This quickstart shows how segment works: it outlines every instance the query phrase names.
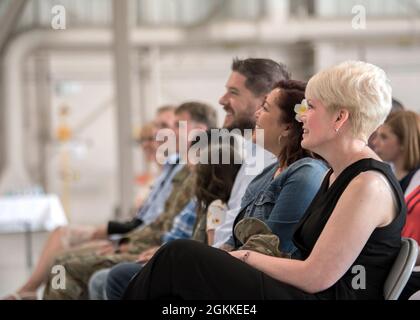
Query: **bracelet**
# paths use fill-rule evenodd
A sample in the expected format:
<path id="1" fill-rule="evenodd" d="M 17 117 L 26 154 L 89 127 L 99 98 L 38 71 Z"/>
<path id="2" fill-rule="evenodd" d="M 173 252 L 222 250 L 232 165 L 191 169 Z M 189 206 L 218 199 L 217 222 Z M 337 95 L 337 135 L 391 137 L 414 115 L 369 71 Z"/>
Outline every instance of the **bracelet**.
<path id="1" fill-rule="evenodd" d="M 250 251 L 246 251 L 244 255 L 241 260 L 244 262 L 247 262 L 245 261 L 249 258 L 250 252 Z"/>

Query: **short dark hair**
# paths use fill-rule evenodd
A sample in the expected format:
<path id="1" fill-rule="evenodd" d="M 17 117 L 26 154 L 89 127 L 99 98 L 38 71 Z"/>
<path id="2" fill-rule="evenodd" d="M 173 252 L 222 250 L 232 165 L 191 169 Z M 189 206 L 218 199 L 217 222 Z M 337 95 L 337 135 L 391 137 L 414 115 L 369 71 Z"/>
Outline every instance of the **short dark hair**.
<path id="1" fill-rule="evenodd" d="M 276 84 L 276 89 L 280 89 L 280 91 L 277 95 L 275 101 L 276 105 L 281 111 L 281 118 L 278 119 L 279 123 L 286 123 L 290 125 L 290 133 L 287 137 L 287 142 L 279 157 L 280 166 L 287 166 L 300 159 L 306 157 L 313 157 L 313 155 L 310 151 L 306 150 L 301 147 L 301 142 L 303 131 L 301 122 L 299 122 L 295 119 L 296 115 L 294 109 L 296 104 L 300 104 L 305 97 L 306 82 L 304 82 L 293 80 L 282 80 Z"/>
<path id="2" fill-rule="evenodd" d="M 254 58 L 250 58 L 242 60 L 234 57 L 231 67 L 232 70 L 241 74 L 246 78 L 245 86 L 256 96 L 266 95 L 274 88 L 275 84 L 282 80 L 290 80 L 291 75 L 287 70 L 286 65 L 274 61 L 270 59 Z"/>
<path id="3" fill-rule="evenodd" d="M 179 114 L 185 112 L 189 114 L 192 120 L 205 125 L 209 128 L 217 128 L 217 114 L 214 108 L 209 105 L 205 103 L 193 101 L 183 103 L 176 108 L 175 114 Z"/>
<path id="4" fill-rule="evenodd" d="M 403 105 L 398 99 L 394 98 L 392 98 L 392 107 L 390 113 L 396 112 L 399 111 L 405 110 L 404 106 Z"/>

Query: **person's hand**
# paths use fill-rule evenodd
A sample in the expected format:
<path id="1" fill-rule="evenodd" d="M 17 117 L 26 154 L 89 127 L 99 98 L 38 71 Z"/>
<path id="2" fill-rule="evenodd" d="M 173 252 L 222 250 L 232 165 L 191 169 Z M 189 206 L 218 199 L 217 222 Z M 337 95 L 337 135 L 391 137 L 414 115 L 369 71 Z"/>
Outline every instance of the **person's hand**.
<path id="1" fill-rule="evenodd" d="M 234 247 L 226 243 L 222 245 L 221 245 L 219 249 L 223 250 L 224 251 L 229 252 L 233 250 L 234 248 Z"/>
<path id="2" fill-rule="evenodd" d="M 115 253 L 115 248 L 112 242 L 111 241 L 107 241 L 109 242 L 105 243 L 99 247 L 96 251 L 97 254 L 100 255 L 106 255 Z"/>
<path id="3" fill-rule="evenodd" d="M 104 255 L 119 254 L 128 252 L 130 247 L 129 248 L 129 243 L 125 243 L 121 244 L 116 247 L 110 240 L 109 242 L 103 245 L 97 250 L 97 254 L 100 255 Z"/>
<path id="4" fill-rule="evenodd" d="M 161 247 L 157 246 L 155 247 L 153 247 L 143 252 L 139 255 L 137 260 L 135 261 L 138 263 L 145 263 L 149 261 L 158 250 Z"/>
<path id="5" fill-rule="evenodd" d="M 118 246 L 118 250 L 116 250 L 116 253 L 125 253 L 129 251 L 130 246 L 128 242 L 124 243 L 123 243 Z"/>
<path id="6" fill-rule="evenodd" d="M 246 250 L 236 250 L 238 251 L 233 251 L 229 252 L 230 255 L 246 263 L 247 263 L 247 260 L 251 252 L 252 251 Z"/>
<path id="7" fill-rule="evenodd" d="M 97 226 L 92 236 L 92 240 L 104 239 L 107 238 L 107 225 L 105 224 L 103 225 Z"/>

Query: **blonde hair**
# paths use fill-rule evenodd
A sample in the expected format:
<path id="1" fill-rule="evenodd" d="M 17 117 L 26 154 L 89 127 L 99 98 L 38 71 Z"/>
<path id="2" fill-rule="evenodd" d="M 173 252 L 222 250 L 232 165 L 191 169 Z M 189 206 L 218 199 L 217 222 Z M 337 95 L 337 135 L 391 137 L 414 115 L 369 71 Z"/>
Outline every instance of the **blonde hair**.
<path id="1" fill-rule="evenodd" d="M 340 64 L 319 72 L 309 80 L 306 91 L 306 97 L 309 99 L 314 98 L 320 100 L 330 112 L 334 112 L 340 109 L 346 109 L 349 113 L 349 118 L 353 135 L 366 141 L 371 134 L 382 124 L 391 110 L 392 100 L 392 90 L 388 79 L 384 71 L 375 65 L 360 61 L 347 61 Z"/>
<path id="2" fill-rule="evenodd" d="M 385 123 L 398 138 L 403 148 L 402 152 L 404 160 L 404 169 L 408 171 L 416 169 L 420 164 L 420 116 L 416 113 L 412 111 L 400 111 L 392 113 L 386 120 Z"/>
<path id="3" fill-rule="evenodd" d="M 143 126 L 139 128 L 135 134 L 137 142 L 140 143 L 145 140 L 152 138 L 155 139 L 156 129 L 156 127 L 153 122 L 150 122 L 143 125 Z"/>

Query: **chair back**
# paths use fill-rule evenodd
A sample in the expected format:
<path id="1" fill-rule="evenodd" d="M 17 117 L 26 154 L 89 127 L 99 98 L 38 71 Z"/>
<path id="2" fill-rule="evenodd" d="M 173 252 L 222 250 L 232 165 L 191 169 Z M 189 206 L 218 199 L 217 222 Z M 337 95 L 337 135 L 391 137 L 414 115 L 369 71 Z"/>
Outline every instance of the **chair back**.
<path id="1" fill-rule="evenodd" d="M 384 287 L 384 296 L 385 300 L 397 300 L 404 288 L 408 281 L 410 277 L 416 262 L 418 253 L 418 247 L 417 243 L 414 239 L 408 238 L 402 238 L 402 243 L 400 251 L 395 261 L 385 282 Z"/>

